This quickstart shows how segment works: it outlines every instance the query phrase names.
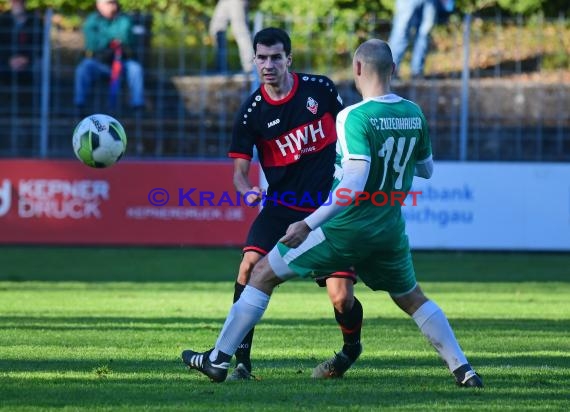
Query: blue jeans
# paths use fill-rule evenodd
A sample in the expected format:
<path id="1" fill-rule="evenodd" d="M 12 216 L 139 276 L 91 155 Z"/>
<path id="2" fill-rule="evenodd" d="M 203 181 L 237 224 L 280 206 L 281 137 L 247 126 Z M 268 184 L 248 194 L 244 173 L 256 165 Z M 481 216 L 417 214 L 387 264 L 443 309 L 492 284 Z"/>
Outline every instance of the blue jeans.
<path id="1" fill-rule="evenodd" d="M 78 106 L 85 105 L 86 98 L 95 80 L 101 77 L 109 78 L 111 73 L 111 67 L 96 60 L 91 58 L 86 58 L 80 62 L 75 71 L 75 91 L 74 104 Z M 123 68 L 124 72 L 130 92 L 130 105 L 133 107 L 139 107 L 144 105 L 143 76 L 142 66 L 137 62 L 133 60 L 127 60 L 123 62 Z"/>
<path id="2" fill-rule="evenodd" d="M 429 43 L 429 35 L 436 22 L 438 6 L 438 0 L 397 0 L 391 33 L 388 42 L 392 50 L 394 61 L 398 67 L 406 51 L 411 32 L 415 27 L 415 36 L 412 54 L 411 65 L 411 76 L 422 75 L 424 70 L 425 58 L 427 54 Z"/>

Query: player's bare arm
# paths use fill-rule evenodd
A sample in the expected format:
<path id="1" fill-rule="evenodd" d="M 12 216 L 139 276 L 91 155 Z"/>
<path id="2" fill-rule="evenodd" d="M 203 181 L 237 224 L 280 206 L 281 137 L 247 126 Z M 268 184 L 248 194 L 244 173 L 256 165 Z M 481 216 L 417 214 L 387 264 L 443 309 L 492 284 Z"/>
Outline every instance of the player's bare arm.
<path id="1" fill-rule="evenodd" d="M 321 206 L 314 212 L 302 221 L 296 222 L 290 225 L 286 231 L 286 235 L 281 238 L 280 242 L 291 248 L 296 248 L 305 240 L 311 231 L 317 228 L 341 212 L 346 204 L 346 198 L 340 199 L 337 194 L 341 192 L 353 200 L 357 194 L 363 190 L 370 171 L 370 162 L 359 159 L 348 159 L 343 164 L 343 176 L 335 190 L 333 190 L 331 202 Z"/>
<path id="2" fill-rule="evenodd" d="M 251 162 L 248 159 L 236 158 L 234 161 L 234 171 L 233 182 L 236 190 L 243 195 L 247 195 L 244 199 L 249 206 L 254 206 L 262 199 L 262 192 L 259 187 L 251 184 L 248 176 Z"/>

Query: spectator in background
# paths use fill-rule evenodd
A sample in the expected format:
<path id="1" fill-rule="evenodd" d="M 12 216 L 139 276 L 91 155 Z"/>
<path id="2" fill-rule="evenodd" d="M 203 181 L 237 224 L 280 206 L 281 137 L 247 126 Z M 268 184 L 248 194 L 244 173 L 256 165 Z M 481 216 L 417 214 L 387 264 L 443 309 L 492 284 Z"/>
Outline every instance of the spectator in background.
<path id="1" fill-rule="evenodd" d="M 42 46 L 42 41 L 43 27 L 41 18 L 37 13 L 33 13 L 27 10 L 25 0 L 10 0 L 10 10 L 0 15 L 0 80 L 5 83 L 10 83 L 15 80 L 19 83 L 26 83 L 30 84 L 33 82 L 34 72 L 38 72 Z"/>
<path id="2" fill-rule="evenodd" d="M 454 8 L 454 0 L 396 0 L 394 17 L 392 23 L 392 30 L 388 41 L 393 51 L 394 61 L 398 70 L 408 45 L 409 38 L 413 35 L 414 39 L 411 62 L 411 78 L 416 79 L 424 77 L 424 66 L 429 44 L 429 35 L 434 26 L 437 22 L 439 13 L 451 13 Z"/>
<path id="3" fill-rule="evenodd" d="M 227 52 L 227 43 L 226 32 L 229 25 L 231 25 L 232 31 L 238 46 L 241 64 L 242 68 L 245 73 L 252 73 L 254 68 L 253 63 L 253 59 L 254 55 L 253 50 L 252 37 L 247 22 L 248 0 L 218 0 L 212 18 L 210 22 L 209 31 L 216 44 L 216 70 L 224 74 L 228 71 Z"/>
<path id="4" fill-rule="evenodd" d="M 74 102 L 77 108 L 83 108 L 86 103 L 86 98 L 94 80 L 100 77 L 110 78 L 110 104 L 114 105 L 120 82 L 124 70 L 130 92 L 130 105 L 135 111 L 144 108 L 143 70 L 140 63 L 132 59 L 133 40 L 132 31 L 133 22 L 129 16 L 120 12 L 119 2 L 115 0 L 96 0 L 96 10 L 87 17 L 83 27 L 86 55 L 75 70 L 75 93 Z"/>

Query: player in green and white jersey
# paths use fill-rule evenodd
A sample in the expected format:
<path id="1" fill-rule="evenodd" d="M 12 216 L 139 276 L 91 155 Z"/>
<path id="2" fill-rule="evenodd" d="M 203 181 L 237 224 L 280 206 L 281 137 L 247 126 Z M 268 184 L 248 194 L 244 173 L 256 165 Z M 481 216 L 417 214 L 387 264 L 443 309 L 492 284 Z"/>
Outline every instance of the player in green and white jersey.
<path id="1" fill-rule="evenodd" d="M 266 309 L 273 289 L 278 285 L 295 276 L 316 276 L 353 267 L 366 285 L 375 290 L 385 290 L 399 307 L 413 318 L 419 328 L 447 364 L 459 387 L 483 387 L 482 380 L 470 366 L 457 341 L 446 317 L 439 307 L 425 296 L 416 281 L 410 250 L 400 203 L 410 189 L 414 175 L 426 178 L 431 177 L 433 170 L 431 147 L 425 118 L 417 105 L 390 92 L 389 83 L 395 68 L 390 48 L 386 42 L 374 38 L 364 43 L 356 50 L 353 61 L 353 73 L 356 86 L 364 100 L 341 111 L 337 117 L 337 158 L 340 162 L 335 174 L 338 181 L 332 193 L 332 201 L 322 206 L 302 221 L 291 224 L 277 246 L 256 265 L 247 286 L 239 299 L 232 307 L 214 348 L 206 353 L 194 352 L 195 363 L 191 366 L 215 380 L 219 380 L 220 370 L 234 353 L 242 338 L 260 319 Z M 335 362 L 334 358 L 323 363 L 323 368 Z"/>
<path id="2" fill-rule="evenodd" d="M 382 289 L 394 294 L 407 293 L 416 286 L 401 207 L 411 187 L 417 164 L 419 173 L 427 178 L 431 171 L 431 145 L 424 115 L 417 105 L 394 94 L 370 97 L 341 111 L 337 118 L 337 176 L 330 205 L 304 220 L 308 228 L 301 224 L 301 236 L 306 235 L 302 229 L 317 229 L 320 225 L 326 242 L 322 242 L 318 232 L 300 248 L 291 249 L 283 243 L 278 246 L 280 251 L 289 267 L 302 276 L 320 274 L 324 268 L 343 267 L 353 261 L 358 274 L 368 286 L 375 290 Z M 350 187 L 338 176 L 347 166 L 348 161 L 348 167 L 362 169 L 358 176 L 366 181 Z M 355 200 L 348 204 L 349 195 Z M 311 250 L 307 254 L 299 252 Z"/>

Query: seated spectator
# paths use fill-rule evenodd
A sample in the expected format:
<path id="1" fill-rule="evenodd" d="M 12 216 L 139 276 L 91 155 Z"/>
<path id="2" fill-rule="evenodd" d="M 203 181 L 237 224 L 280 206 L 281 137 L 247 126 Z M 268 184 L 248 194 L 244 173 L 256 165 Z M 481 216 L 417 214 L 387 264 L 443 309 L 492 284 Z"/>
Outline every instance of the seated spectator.
<path id="1" fill-rule="evenodd" d="M 10 0 L 10 10 L 0 15 L 0 81 L 9 84 L 15 81 L 22 84 L 32 84 L 34 73 L 39 71 L 42 43 L 43 26 L 40 16 L 27 10 L 25 0 Z"/>
<path id="2" fill-rule="evenodd" d="M 75 91 L 74 104 L 81 109 L 86 105 L 86 98 L 95 79 L 105 77 L 110 79 L 110 105 L 114 106 L 120 83 L 121 78 L 124 72 L 130 92 L 130 105 L 134 110 L 142 109 L 144 105 L 143 69 L 140 63 L 132 59 L 133 37 L 132 29 L 133 23 L 129 16 L 120 12 L 120 7 L 117 0 L 96 0 L 96 11 L 90 14 L 85 21 L 83 27 L 86 55 L 75 70 Z"/>

